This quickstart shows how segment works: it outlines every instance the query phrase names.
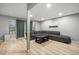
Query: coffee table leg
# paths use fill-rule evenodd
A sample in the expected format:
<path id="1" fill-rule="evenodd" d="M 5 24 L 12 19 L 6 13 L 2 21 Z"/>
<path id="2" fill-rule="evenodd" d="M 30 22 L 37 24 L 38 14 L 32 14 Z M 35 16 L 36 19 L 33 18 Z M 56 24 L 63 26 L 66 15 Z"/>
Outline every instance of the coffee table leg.
<path id="1" fill-rule="evenodd" d="M 36 37 L 35 42 L 36 42 L 40 44 L 43 42 L 48 41 L 48 37 Z"/>
<path id="2" fill-rule="evenodd" d="M 43 43 L 41 41 L 42 38 L 37 38 L 39 44 Z"/>
<path id="3" fill-rule="evenodd" d="M 41 39 L 42 41 L 42 38 L 36 38 L 35 42 L 39 43 L 40 45 L 42 43 Z"/>

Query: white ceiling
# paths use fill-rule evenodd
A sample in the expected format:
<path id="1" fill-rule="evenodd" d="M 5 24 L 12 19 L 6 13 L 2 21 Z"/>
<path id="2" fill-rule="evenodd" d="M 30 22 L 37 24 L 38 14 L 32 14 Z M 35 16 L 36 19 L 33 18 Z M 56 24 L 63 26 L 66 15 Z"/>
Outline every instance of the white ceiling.
<path id="1" fill-rule="evenodd" d="M 23 19 L 27 18 L 26 14 L 27 16 L 27 8 L 30 9 L 37 4 L 35 3 L 36 4 L 32 3 L 26 3 L 28 4 L 24 3 L 0 3 L 0 15 L 9 16 L 19 18 L 23 18 Z"/>
<path id="2" fill-rule="evenodd" d="M 34 16 L 32 18 L 35 20 L 41 20 L 41 18 L 49 19 L 52 18 L 61 17 L 57 14 L 60 12 L 64 14 L 62 16 L 68 15 L 76 13 L 79 13 L 79 4 L 77 3 L 52 3 L 52 7 L 51 8 L 47 8 L 46 5 L 46 3 L 40 3 L 38 4 L 31 9 L 31 14 Z"/>
<path id="3" fill-rule="evenodd" d="M 27 3 L 27 6 L 28 10 L 32 9 L 37 3 Z"/>
<path id="4" fill-rule="evenodd" d="M 26 14 L 27 8 L 26 4 L 22 3 L 0 3 L 0 15 L 5 15 L 9 16 L 22 18 L 26 18 Z"/>
<path id="5" fill-rule="evenodd" d="M 31 14 L 33 15 L 32 19 L 35 20 L 39 21 L 40 19 L 41 21 L 41 18 L 49 19 L 52 18 L 61 17 L 57 15 L 59 14 L 57 13 L 62 12 L 63 14 L 63 16 L 76 13 L 79 13 L 79 4 L 77 3 L 52 3 L 52 7 L 51 8 L 47 8 L 46 5 L 46 3 L 37 3 L 39 4 L 33 3 L 29 3 L 28 5 L 28 2 L 26 7 L 26 3 L 0 3 L 0 15 L 5 15 L 15 17 L 22 18 L 26 18 L 27 13 L 26 15 L 27 10 L 27 6 L 30 10 L 31 8 Z M 32 9 L 32 7 L 33 7 L 33 8 Z"/>

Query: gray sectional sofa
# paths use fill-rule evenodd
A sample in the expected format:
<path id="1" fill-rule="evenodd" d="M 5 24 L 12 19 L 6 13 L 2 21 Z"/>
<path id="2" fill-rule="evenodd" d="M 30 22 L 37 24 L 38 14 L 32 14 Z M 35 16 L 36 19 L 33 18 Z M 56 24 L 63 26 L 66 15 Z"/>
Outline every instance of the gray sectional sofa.
<path id="1" fill-rule="evenodd" d="M 37 37 L 41 37 L 46 36 L 47 39 L 49 39 L 61 42 L 69 44 L 71 43 L 71 38 L 68 36 L 64 35 L 60 35 L 60 32 L 58 31 L 32 31 L 31 34 L 31 39 L 36 39 Z"/>

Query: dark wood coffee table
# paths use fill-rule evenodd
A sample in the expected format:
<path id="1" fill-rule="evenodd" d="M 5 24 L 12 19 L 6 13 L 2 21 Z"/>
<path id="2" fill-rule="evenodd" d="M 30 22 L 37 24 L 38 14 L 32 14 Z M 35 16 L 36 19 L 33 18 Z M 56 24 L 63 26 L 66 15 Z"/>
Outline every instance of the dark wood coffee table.
<path id="1" fill-rule="evenodd" d="M 46 35 L 36 35 L 38 36 L 34 36 L 36 37 L 35 42 L 39 43 L 40 44 L 44 42 L 48 41 L 48 36 Z"/>

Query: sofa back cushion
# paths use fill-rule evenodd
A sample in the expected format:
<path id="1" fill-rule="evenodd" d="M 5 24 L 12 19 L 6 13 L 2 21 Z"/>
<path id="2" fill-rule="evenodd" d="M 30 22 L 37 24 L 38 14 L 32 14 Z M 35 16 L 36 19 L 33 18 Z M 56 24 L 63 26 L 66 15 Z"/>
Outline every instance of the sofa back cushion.
<path id="1" fill-rule="evenodd" d="M 47 34 L 56 35 L 60 35 L 60 32 L 58 31 L 33 31 L 32 34 Z"/>
<path id="2" fill-rule="evenodd" d="M 48 31 L 48 34 L 59 35 L 60 35 L 60 32 L 58 31 Z"/>

